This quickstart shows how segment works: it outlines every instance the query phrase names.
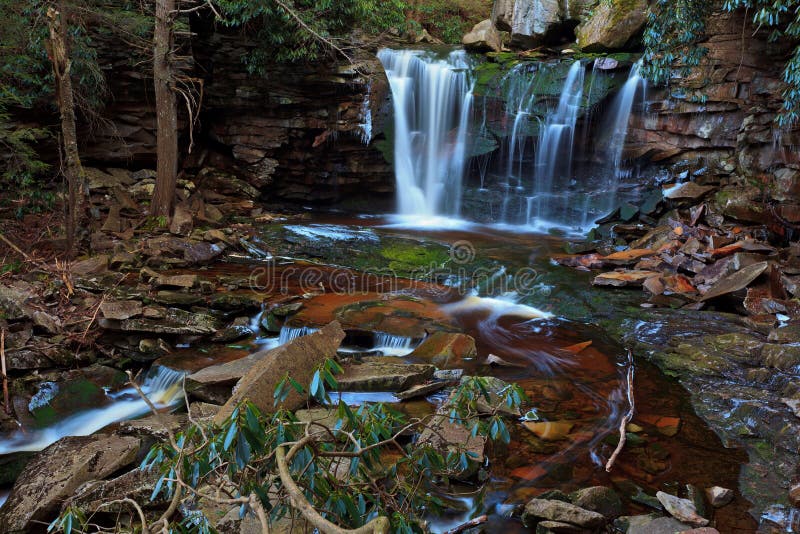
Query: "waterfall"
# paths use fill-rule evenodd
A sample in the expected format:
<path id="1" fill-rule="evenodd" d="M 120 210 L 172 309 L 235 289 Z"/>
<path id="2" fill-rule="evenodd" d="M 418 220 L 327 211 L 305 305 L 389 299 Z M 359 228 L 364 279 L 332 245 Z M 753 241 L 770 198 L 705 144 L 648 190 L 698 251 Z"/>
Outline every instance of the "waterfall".
<path id="1" fill-rule="evenodd" d="M 305 326 L 297 327 L 282 326 L 279 335 L 279 345 L 282 345 L 300 337 L 316 332 L 318 329 Z"/>
<path id="2" fill-rule="evenodd" d="M 110 402 L 106 405 L 98 408 L 77 413 L 67 417 L 52 426 L 39 430 L 33 429 L 20 430 L 8 438 L 0 440 L 0 455 L 24 451 L 39 451 L 65 436 L 84 436 L 92 434 L 112 423 L 141 417 L 150 413 L 150 408 L 132 387 L 108 395 Z M 148 372 L 141 385 L 141 390 L 157 408 L 176 406 L 184 399 L 181 384 L 184 373 L 162 366 L 154 366 Z"/>
<path id="3" fill-rule="evenodd" d="M 535 225 L 544 220 L 564 220 L 568 197 L 564 194 L 572 178 L 572 164 L 576 123 L 582 103 L 585 70 L 580 61 L 575 61 L 570 68 L 563 86 L 557 108 L 549 114 L 539 138 L 534 179 L 533 199 L 529 206 L 528 225 Z"/>
<path id="4" fill-rule="evenodd" d="M 619 177 L 627 177 L 630 171 L 622 168 L 622 156 L 627 136 L 629 122 L 636 95 L 640 87 L 644 90 L 647 82 L 640 76 L 642 61 L 640 60 L 632 66 L 628 79 L 614 100 L 612 107 L 607 131 L 611 131 L 608 148 L 608 152 L 615 174 Z"/>
<path id="5" fill-rule="evenodd" d="M 374 349 L 379 351 L 388 356 L 404 356 L 410 353 L 414 350 L 414 340 L 409 337 L 401 336 L 379 332 L 374 333 Z"/>
<path id="6" fill-rule="evenodd" d="M 460 209 L 462 185 L 465 166 L 466 140 L 472 97 L 472 83 L 468 74 L 469 66 L 467 53 L 460 50 L 450 52 L 446 58 L 438 58 L 431 53 L 419 50 L 401 50 L 383 49 L 377 55 L 385 68 L 392 92 L 394 115 L 394 159 L 399 215 L 420 217 L 443 216 L 458 217 Z"/>

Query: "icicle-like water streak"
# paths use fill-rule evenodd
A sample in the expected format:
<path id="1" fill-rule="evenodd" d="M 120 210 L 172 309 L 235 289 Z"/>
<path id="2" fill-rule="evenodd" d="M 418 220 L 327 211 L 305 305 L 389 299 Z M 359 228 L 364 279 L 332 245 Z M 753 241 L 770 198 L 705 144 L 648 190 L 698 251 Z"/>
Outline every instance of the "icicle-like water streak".
<path id="1" fill-rule="evenodd" d="M 564 194 L 571 178 L 576 123 L 581 109 L 584 84 L 584 66 L 576 60 L 569 69 L 559 100 L 558 106 L 548 117 L 540 134 L 537 152 L 532 202 L 528 224 L 536 224 L 537 220 L 564 220 L 567 198 Z"/>
<path id="2" fill-rule="evenodd" d="M 374 333 L 374 349 L 379 351 L 388 356 L 404 356 L 410 353 L 414 350 L 415 346 L 414 340 L 409 337 L 401 336 L 385 333 Z"/>
<path id="3" fill-rule="evenodd" d="M 468 55 L 462 50 L 450 52 L 446 58 L 438 58 L 432 54 L 421 50 L 401 50 L 383 49 L 377 55 L 386 70 L 393 97 L 395 133 L 394 159 L 399 214 L 407 216 L 458 216 L 460 209 L 462 184 L 465 165 L 466 141 L 472 97 L 472 83 L 470 79 Z"/>
<path id="4" fill-rule="evenodd" d="M 50 427 L 38 430 L 19 431 L 8 439 L 0 440 L 0 455 L 25 451 L 39 451 L 65 436 L 87 436 L 112 423 L 136 418 L 147 414 L 150 410 L 146 403 L 133 388 L 126 388 L 109 395 L 110 404 L 99 408 L 85 411 L 69 416 Z M 142 391 L 158 409 L 178 405 L 183 399 L 181 382 L 185 373 L 162 366 L 156 366 L 150 370 L 140 386 Z"/>
<path id="5" fill-rule="evenodd" d="M 622 157 L 627 137 L 629 123 L 637 92 L 645 87 L 645 80 L 639 75 L 642 64 L 641 59 L 632 66 L 628 79 L 614 100 L 611 113 L 611 124 L 609 124 L 610 138 L 608 149 L 609 149 L 610 161 L 613 166 L 617 176 L 622 176 L 625 172 L 622 166 Z"/>

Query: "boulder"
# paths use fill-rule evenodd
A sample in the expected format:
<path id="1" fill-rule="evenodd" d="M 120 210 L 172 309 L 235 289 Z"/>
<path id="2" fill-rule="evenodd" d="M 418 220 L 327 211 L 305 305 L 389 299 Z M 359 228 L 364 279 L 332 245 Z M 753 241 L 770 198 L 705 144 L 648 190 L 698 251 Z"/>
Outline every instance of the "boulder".
<path id="1" fill-rule="evenodd" d="M 585 52 L 599 52 L 623 48 L 633 38 L 642 31 L 647 19 L 647 2 L 643 0 L 614 0 L 599 3 L 586 23 L 581 25 L 576 32 L 579 47 Z"/>
<path id="2" fill-rule="evenodd" d="M 288 375 L 302 385 L 307 386 L 310 382 L 317 367 L 328 358 L 334 358 L 337 350 L 345 335 L 338 322 L 332 322 L 316 332 L 296 339 L 285 345 L 275 348 L 256 361 L 248 371 L 238 382 L 231 396 L 214 417 L 215 424 L 223 424 L 241 401 L 248 399 L 264 413 L 272 413 L 276 408 L 297 409 L 307 401 L 306 397 L 291 389 L 285 400 L 276 407 L 273 401 L 276 387 L 283 378 Z"/>
<path id="3" fill-rule="evenodd" d="M 140 447 L 139 438 L 98 434 L 92 436 L 63 438 L 40 452 L 25 468 L 17 480 L 7 501 L 0 510 L 0 524 L 5 534 L 21 534 L 33 530 L 37 521 L 50 522 L 62 501 L 74 493 L 79 486 L 91 480 L 99 480 L 134 462 Z"/>
<path id="4" fill-rule="evenodd" d="M 433 376 L 435 368 L 429 365 L 398 363 L 390 361 L 368 360 L 359 364 L 351 364 L 346 366 L 342 375 L 337 377 L 338 386 L 340 391 L 402 391 L 424 382 Z"/>
<path id="5" fill-rule="evenodd" d="M 586 510 L 575 505 L 558 500 L 537 499 L 533 499 L 525 505 L 522 517 L 523 523 L 530 526 L 540 521 L 554 521 L 562 523 L 568 523 L 586 529 L 595 530 L 604 526 L 606 522 L 604 516 L 596 512 Z"/>
<path id="6" fill-rule="evenodd" d="M 490 19 L 487 19 L 475 25 L 470 32 L 465 35 L 462 40 L 465 49 L 478 52 L 491 51 L 498 52 L 502 50 L 502 44 L 501 37 L 499 32 Z"/>
<path id="7" fill-rule="evenodd" d="M 4 319 L 15 321 L 30 318 L 33 312 L 27 302 L 31 295 L 31 288 L 27 284 L 19 282 L 12 285 L 0 285 L 0 312 Z"/>
<path id="8" fill-rule="evenodd" d="M 464 359 L 477 357 L 477 351 L 474 338 L 465 334 L 437 331 L 426 338 L 408 357 L 433 364 L 440 368 L 446 368 L 461 365 Z"/>
<path id="9" fill-rule="evenodd" d="M 150 499 L 156 483 L 161 476 L 160 470 L 154 469 L 143 470 L 138 468 L 106 481 L 91 481 L 84 484 L 77 489 L 71 498 L 64 503 L 62 510 L 69 506 L 77 508 L 88 514 L 98 510 L 102 504 L 104 512 L 112 512 L 129 511 L 127 505 L 121 503 L 109 505 L 108 502 L 127 498 L 132 499 L 141 504 L 145 509 L 165 506 L 165 496 L 161 492 L 154 500 Z"/>
<path id="10" fill-rule="evenodd" d="M 540 44 L 545 41 L 558 41 L 567 42 L 573 39 L 572 27 L 577 23 L 580 14 L 589 2 L 577 0 L 566 2 L 558 0 L 497 0 L 493 7 L 491 19 L 498 30 L 510 32 L 512 45 L 520 47 L 530 47 Z"/>
<path id="11" fill-rule="evenodd" d="M 271 353 L 274 349 L 270 349 L 253 353 L 236 360 L 206 367 L 190 375 L 186 379 L 187 390 L 194 397 L 214 404 L 223 404 L 230 398 L 233 386 L 254 367 L 256 363 Z"/>

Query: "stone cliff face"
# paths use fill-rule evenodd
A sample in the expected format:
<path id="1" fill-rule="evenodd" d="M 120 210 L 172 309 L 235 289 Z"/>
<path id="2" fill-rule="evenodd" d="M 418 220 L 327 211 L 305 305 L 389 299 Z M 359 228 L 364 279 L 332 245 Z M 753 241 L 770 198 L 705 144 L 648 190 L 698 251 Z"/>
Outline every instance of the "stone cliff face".
<path id="1" fill-rule="evenodd" d="M 780 94 L 784 85 L 780 78 L 788 50 L 768 41 L 768 33 L 754 29 L 751 16 L 741 11 L 734 13 L 713 13 L 707 27 L 707 38 L 700 44 L 709 50 L 703 65 L 696 67 L 689 77 L 673 79 L 671 88 L 650 89 L 647 106 L 636 115 L 629 134 L 629 153 L 635 156 L 645 156 L 655 161 L 695 160 L 698 168 L 705 165 L 712 169 L 733 170 L 732 165 L 742 175 L 752 177 L 763 175 L 773 178 L 786 175 L 785 169 L 797 169 L 800 158 L 795 148 L 800 140 L 797 130 L 781 131 L 773 124 L 781 105 Z M 795 180 L 789 189 L 800 192 L 800 184 Z"/>
<path id="2" fill-rule="evenodd" d="M 202 87 L 202 107 L 194 131 L 194 153 L 184 157 L 183 167 L 194 167 L 208 163 L 243 175 L 269 199 L 309 202 L 333 202 L 349 196 L 374 194 L 390 196 L 394 189 L 392 169 L 381 153 L 368 142 L 381 135 L 386 112 L 390 108 L 388 83 L 378 60 L 371 53 L 359 53 L 353 66 L 347 62 L 294 65 L 276 65 L 263 77 L 248 74 L 242 58 L 248 50 L 246 39 L 239 35 L 201 30 L 192 41 L 187 69 Z M 153 166 L 155 159 L 155 118 L 152 93 L 152 81 L 146 67 L 133 67 L 130 59 L 118 45 L 101 48 L 111 95 L 103 114 L 107 118 L 91 131 L 84 132 L 83 157 L 91 164 L 117 166 Z M 180 104 L 182 143 L 185 152 L 189 139 L 185 109 Z"/>

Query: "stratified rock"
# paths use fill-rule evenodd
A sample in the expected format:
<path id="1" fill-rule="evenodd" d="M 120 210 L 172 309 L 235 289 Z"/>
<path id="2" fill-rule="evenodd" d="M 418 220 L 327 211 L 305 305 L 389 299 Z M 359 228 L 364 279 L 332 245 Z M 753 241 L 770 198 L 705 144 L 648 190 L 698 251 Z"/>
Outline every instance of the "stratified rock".
<path id="1" fill-rule="evenodd" d="M 439 381 L 437 380 L 413 386 L 405 390 L 395 393 L 395 397 L 399 399 L 404 400 L 425 396 L 438 391 L 444 388 L 449 384 L 445 381 Z"/>
<path id="2" fill-rule="evenodd" d="M 470 359 L 478 356 L 474 338 L 466 334 L 437 331 L 426 338 L 408 357 L 433 364 L 440 368 L 452 367 L 461 365 L 464 359 Z"/>
<path id="3" fill-rule="evenodd" d="M 615 0 L 606 2 L 600 2 L 594 9 L 592 15 L 587 22 L 579 27 L 576 32 L 579 47 L 586 52 L 598 52 L 623 48 L 635 36 L 642 30 L 647 19 L 647 3 L 643 0 Z"/>
<path id="4" fill-rule="evenodd" d="M 101 434 L 92 436 L 63 438 L 39 453 L 25 468 L 17 480 L 7 501 L 0 510 L 0 524 L 5 534 L 21 534 L 33 530 L 35 521 L 49 522 L 57 511 L 61 501 L 70 496 L 84 482 L 101 479 L 132 463 L 136 458 L 140 445 L 140 440 L 136 438 Z"/>
<path id="5" fill-rule="evenodd" d="M 99 321 L 100 326 L 108 330 L 131 332 L 142 332 L 159 334 L 190 335 L 207 335 L 215 333 L 219 328 L 219 324 L 216 318 L 208 314 L 192 313 L 176 308 L 168 308 L 164 312 L 162 317 L 150 319 L 146 317 L 147 309 L 143 311 L 145 318 L 133 318 L 122 320 L 113 320 L 104 318 Z"/>
<path id="6" fill-rule="evenodd" d="M 706 489 L 706 494 L 712 507 L 717 508 L 725 506 L 733 500 L 734 496 L 733 490 L 717 486 L 714 486 Z"/>
<path id="7" fill-rule="evenodd" d="M 698 514 L 694 504 L 689 499 L 682 499 L 664 492 L 658 491 L 656 496 L 668 513 L 678 520 L 689 525 L 696 527 L 703 527 L 708 525 L 709 521 Z"/>
<path id="8" fill-rule="evenodd" d="M 150 499 L 157 481 L 162 476 L 158 469 L 143 470 L 138 468 L 106 481 L 91 481 L 84 484 L 62 506 L 63 511 L 68 505 L 78 509 L 88 514 L 98 510 L 102 505 L 102 511 L 109 512 L 129 511 L 125 503 L 109 504 L 110 502 L 127 498 L 133 499 L 146 509 L 165 506 L 166 497 L 161 492 L 154 500 Z"/>
<path id="9" fill-rule="evenodd" d="M 347 365 L 344 369 L 344 373 L 336 378 L 340 391 L 401 391 L 424 382 L 433 376 L 435 369 L 432 365 L 398 363 L 389 361 L 368 360 L 362 363 Z"/>
<path id="10" fill-rule="evenodd" d="M 287 375 L 305 387 L 309 384 L 318 366 L 328 358 L 334 358 L 337 350 L 345 335 L 338 322 L 332 322 L 314 333 L 297 338 L 289 343 L 274 349 L 257 361 L 238 382 L 231 396 L 214 417 L 215 424 L 223 424 L 239 403 L 247 398 L 264 413 L 272 413 L 276 408 L 295 409 L 306 403 L 307 398 L 291 388 L 285 400 L 275 407 L 274 400 L 274 393 L 278 384 Z"/>
<path id="11" fill-rule="evenodd" d="M 498 52 L 502 50 L 502 42 L 499 32 L 490 19 L 487 19 L 475 25 L 470 32 L 463 36 L 462 43 L 467 50 L 480 52 L 487 51 L 494 51 Z"/>
<path id="12" fill-rule="evenodd" d="M 622 501 L 615 491 L 610 488 L 602 486 L 596 486 L 579 490 L 571 495 L 571 503 L 582 508 L 599 513 L 609 519 L 617 518 L 622 512 Z"/>
<path id="13" fill-rule="evenodd" d="M 156 288 L 179 288 L 190 289 L 197 286 L 199 283 L 199 279 L 198 275 L 188 274 L 182 275 L 166 275 L 160 276 L 155 280 L 154 284 Z"/>
<path id="14" fill-rule="evenodd" d="M 533 499 L 526 504 L 522 516 L 522 520 L 524 524 L 531 526 L 537 522 L 543 520 L 567 523 L 587 529 L 598 529 L 605 525 L 606 519 L 601 514 L 581 508 L 572 504 L 557 500 Z"/>

